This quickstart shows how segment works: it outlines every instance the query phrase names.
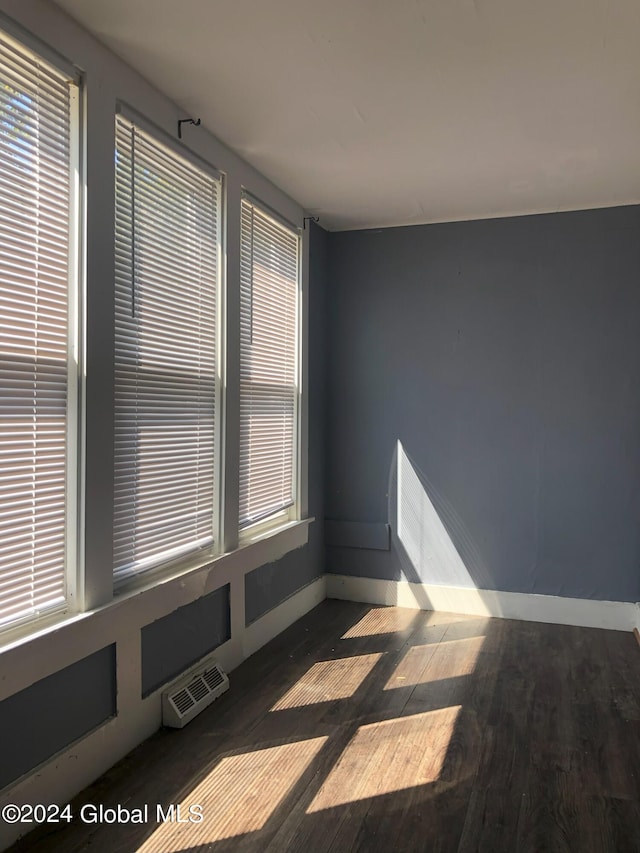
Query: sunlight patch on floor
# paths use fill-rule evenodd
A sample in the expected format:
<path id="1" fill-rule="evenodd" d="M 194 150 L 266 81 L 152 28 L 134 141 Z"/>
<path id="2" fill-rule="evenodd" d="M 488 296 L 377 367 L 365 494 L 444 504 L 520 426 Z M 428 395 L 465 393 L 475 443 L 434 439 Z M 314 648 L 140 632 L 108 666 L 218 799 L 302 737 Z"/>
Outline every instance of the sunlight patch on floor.
<path id="1" fill-rule="evenodd" d="M 138 849 L 138 853 L 168 853 L 174 851 L 197 849 L 203 845 L 261 830 L 275 810 L 299 780 L 325 743 L 327 737 L 319 737 L 229 756 L 223 757 L 215 767 L 180 803 L 180 812 L 183 817 L 188 815 L 191 806 L 202 805 L 203 822 L 163 823 Z"/>
<path id="2" fill-rule="evenodd" d="M 344 634 L 340 639 L 350 639 L 404 631 L 410 627 L 417 617 L 414 610 L 391 607 L 373 608 Z"/>
<path id="3" fill-rule="evenodd" d="M 351 697 L 369 674 L 383 655 L 377 653 L 319 662 L 315 663 L 283 697 L 270 710 L 276 711 L 347 698 Z"/>
<path id="4" fill-rule="evenodd" d="M 399 718 L 360 727 L 346 748 L 307 810 L 311 813 L 356 801 L 438 781 L 446 757 L 451 737 L 455 729 L 461 706 L 452 706 L 446 708 Z"/>
<path id="5" fill-rule="evenodd" d="M 420 645 L 410 647 L 403 656 L 398 665 L 382 689 L 387 690 L 430 683 L 445 678 L 453 678 L 472 674 L 476 667 L 478 658 L 485 640 L 484 636 L 441 641 L 438 645 Z"/>

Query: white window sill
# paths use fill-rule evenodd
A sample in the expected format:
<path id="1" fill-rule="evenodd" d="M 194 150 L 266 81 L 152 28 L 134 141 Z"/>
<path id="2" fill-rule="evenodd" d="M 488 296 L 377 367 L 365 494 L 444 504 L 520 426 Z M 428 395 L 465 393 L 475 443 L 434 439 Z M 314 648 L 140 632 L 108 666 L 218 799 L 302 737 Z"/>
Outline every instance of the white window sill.
<path id="1" fill-rule="evenodd" d="M 243 547 L 257 542 L 272 534 L 277 533 L 286 529 L 292 525 L 298 523 L 290 511 L 282 511 L 266 519 L 248 526 L 239 531 L 239 543 L 238 547 Z"/>

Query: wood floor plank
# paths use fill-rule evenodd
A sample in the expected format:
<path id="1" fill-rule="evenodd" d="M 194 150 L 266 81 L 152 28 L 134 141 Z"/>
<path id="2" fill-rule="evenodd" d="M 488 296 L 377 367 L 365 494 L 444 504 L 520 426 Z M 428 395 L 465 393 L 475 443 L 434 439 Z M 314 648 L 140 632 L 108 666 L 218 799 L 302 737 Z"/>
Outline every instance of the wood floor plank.
<path id="1" fill-rule="evenodd" d="M 456 853 L 497 853 L 497 851 L 517 851 L 518 823 L 522 799 L 526 795 L 511 787 L 501 786 L 497 787 L 474 788 L 470 794 L 462 833 Z"/>

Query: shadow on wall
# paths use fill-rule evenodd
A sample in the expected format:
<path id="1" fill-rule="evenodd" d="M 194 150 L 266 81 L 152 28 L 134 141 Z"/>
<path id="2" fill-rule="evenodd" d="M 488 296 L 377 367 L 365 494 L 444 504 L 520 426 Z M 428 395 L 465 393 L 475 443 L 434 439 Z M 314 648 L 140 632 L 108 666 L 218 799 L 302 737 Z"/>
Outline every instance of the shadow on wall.
<path id="1" fill-rule="evenodd" d="M 395 449 L 390 470 L 388 516 L 391 535 L 391 548 L 399 560 L 403 580 L 415 585 L 410 591 L 420 609 L 442 609 L 440 602 L 436 604 L 422 585 L 428 585 L 478 590 L 491 590 L 493 586 L 491 575 L 465 524 L 451 504 L 443 497 L 410 457 L 399 439 Z"/>

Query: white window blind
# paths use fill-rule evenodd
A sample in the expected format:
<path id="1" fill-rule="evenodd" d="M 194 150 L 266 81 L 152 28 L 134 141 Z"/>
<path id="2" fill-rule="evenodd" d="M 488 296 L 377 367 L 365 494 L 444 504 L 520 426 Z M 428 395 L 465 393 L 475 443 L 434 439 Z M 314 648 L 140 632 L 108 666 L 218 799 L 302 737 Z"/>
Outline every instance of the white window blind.
<path id="1" fill-rule="evenodd" d="M 70 281 L 74 266 L 70 260 L 72 240 L 77 122 L 75 84 L 47 63 L 0 34 L 0 626 L 10 625 L 63 605 L 67 597 L 67 561 L 72 562 L 73 544 L 67 541 L 68 505 L 73 487 L 66 462 L 73 451 L 73 386 L 70 382 Z"/>
<path id="2" fill-rule="evenodd" d="M 294 230 L 281 224 L 248 199 L 243 199 L 241 230 L 241 336 L 239 522 L 241 529 L 281 512 L 294 505 L 296 492 L 298 381 L 298 336 L 299 236 Z"/>
<path id="3" fill-rule="evenodd" d="M 117 581 L 213 543 L 215 531 L 216 401 L 217 396 L 216 319 L 219 266 L 220 180 L 178 155 L 121 115 L 116 121 L 116 307 L 114 576 Z"/>

